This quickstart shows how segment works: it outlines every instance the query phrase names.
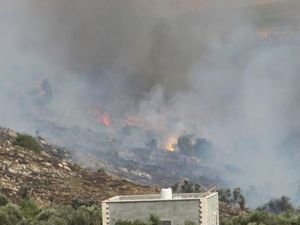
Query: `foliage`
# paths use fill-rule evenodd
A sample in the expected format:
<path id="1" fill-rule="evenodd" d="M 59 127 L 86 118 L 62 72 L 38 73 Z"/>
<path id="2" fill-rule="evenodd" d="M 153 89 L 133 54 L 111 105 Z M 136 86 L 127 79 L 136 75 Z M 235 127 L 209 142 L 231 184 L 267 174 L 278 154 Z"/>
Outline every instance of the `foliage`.
<path id="1" fill-rule="evenodd" d="M 159 217 L 158 217 L 155 215 L 151 214 L 149 219 L 150 225 L 159 225 L 160 224 L 160 220 Z"/>
<path id="2" fill-rule="evenodd" d="M 38 207 L 36 203 L 31 199 L 26 199 L 18 206 L 10 203 L 0 206 L 0 225 L 78 225 L 102 225 L 101 209 L 96 205 L 86 206 L 85 204 L 78 207 L 66 206 L 56 206 L 43 209 Z M 282 197 L 276 200 L 274 199 L 264 205 L 272 206 L 276 205 L 275 210 L 280 204 L 280 214 L 276 214 L 264 211 L 262 207 L 258 210 L 248 213 L 244 213 L 235 217 L 221 221 L 221 225 L 300 225 L 300 214 L 291 204 L 288 198 Z M 115 225 L 160 225 L 160 220 L 156 215 L 151 215 L 147 220 L 120 220 L 115 223 Z M 240 189 L 235 189 L 231 196 L 229 194 L 228 190 L 225 190 L 221 193 L 225 193 L 225 197 L 232 196 L 229 200 L 234 201 L 239 201 L 241 193 Z M 183 225 L 196 225 L 193 221 L 186 220 Z"/>
<path id="3" fill-rule="evenodd" d="M 95 201 L 91 199 L 86 199 L 77 198 L 73 199 L 71 204 L 73 208 L 77 209 L 78 208 L 82 206 L 88 206 L 88 207 L 96 204 L 96 202 Z"/>
<path id="4" fill-rule="evenodd" d="M 184 223 L 184 225 L 196 225 L 195 222 L 194 222 L 190 220 L 186 220 Z"/>
<path id="5" fill-rule="evenodd" d="M 10 203 L 0 206 L 0 225 L 102 225 L 102 216 L 100 207 L 95 205 L 87 206 L 81 206 L 77 208 L 70 206 L 56 206 L 49 208 L 42 209 L 37 206 L 36 202 L 31 199 L 26 199 L 21 202 L 19 206 Z M 144 225 L 142 224 L 134 224 L 137 225 Z M 6 199 L 4 195 L 3 198 Z"/>
<path id="6" fill-rule="evenodd" d="M 19 190 L 18 192 L 19 196 L 21 196 L 22 199 L 29 199 L 31 196 L 31 187 L 26 185 L 22 185 Z"/>
<path id="7" fill-rule="evenodd" d="M 105 169 L 101 167 L 102 168 L 98 168 L 97 172 L 101 174 L 106 174 Z"/>
<path id="8" fill-rule="evenodd" d="M 128 220 L 119 220 L 114 224 L 117 225 L 147 225 L 146 223 L 140 220 L 136 220 L 132 221 Z"/>
<path id="9" fill-rule="evenodd" d="M 177 145 L 181 153 L 185 155 L 198 157 L 204 160 L 208 160 L 213 158 L 214 156 L 214 151 L 213 146 L 211 142 L 204 138 L 198 138 L 194 141 L 192 140 L 194 136 L 190 135 L 183 135 L 179 137 L 177 141 Z"/>
<path id="10" fill-rule="evenodd" d="M 219 189 L 218 192 L 219 200 L 228 204 L 230 204 L 232 200 L 232 194 L 230 189 Z"/>
<path id="11" fill-rule="evenodd" d="M 115 225 L 160 225 L 160 221 L 159 217 L 155 216 L 156 215 L 151 214 L 148 221 L 134 220 L 133 221 L 129 220 L 118 220 Z"/>
<path id="12" fill-rule="evenodd" d="M 237 187 L 238 188 L 234 188 L 232 192 L 230 189 L 219 189 L 218 192 L 219 196 L 219 200 L 226 203 L 231 205 L 231 206 L 240 208 L 241 210 L 245 210 L 246 204 L 246 200 L 242 192 L 241 188 Z"/>
<path id="13" fill-rule="evenodd" d="M 7 205 L 8 203 L 8 201 L 6 197 L 2 194 L 0 194 L 0 207 L 3 206 Z"/>
<path id="14" fill-rule="evenodd" d="M 238 187 L 234 189 L 233 192 L 233 201 L 234 203 L 239 205 L 240 209 L 243 210 L 245 209 L 245 203 L 246 205 L 245 198 L 242 193 L 241 189 Z"/>
<path id="15" fill-rule="evenodd" d="M 188 155 L 190 155 L 192 153 L 193 149 L 193 145 L 191 139 L 189 135 L 183 135 L 178 138 L 178 145 L 180 152 L 184 153 Z"/>
<path id="16" fill-rule="evenodd" d="M 22 215 L 18 207 L 17 206 L 10 203 L 5 206 L 0 207 L 0 224 L 11 225 L 15 225 L 19 223 L 22 219 Z"/>
<path id="17" fill-rule="evenodd" d="M 290 198 L 286 197 L 287 196 L 283 196 L 280 198 L 276 199 L 272 199 L 268 202 L 262 206 L 258 208 L 258 210 L 264 211 L 276 214 L 286 213 L 288 212 L 292 212 L 295 210 L 293 206 L 290 201 Z"/>
<path id="18" fill-rule="evenodd" d="M 176 193 L 199 193 L 204 191 L 207 189 L 204 189 L 201 185 L 194 183 L 187 181 L 189 180 L 185 180 L 181 183 L 177 183 L 172 186 L 172 190 Z"/>
<path id="19" fill-rule="evenodd" d="M 32 136 L 25 134 L 18 134 L 18 135 L 14 143 L 14 144 L 30 150 L 34 152 L 38 153 L 42 151 L 42 147 L 40 145 Z"/>
<path id="20" fill-rule="evenodd" d="M 31 199 L 26 199 L 21 202 L 20 208 L 25 218 L 32 219 L 36 217 L 40 212 L 40 210 L 35 202 Z"/>
<path id="21" fill-rule="evenodd" d="M 281 215 L 276 215 L 261 211 L 255 211 L 248 214 L 244 214 L 233 218 L 228 220 L 223 221 L 222 220 L 221 225 L 300 225 L 300 219 L 299 215 L 291 215 L 287 216 Z"/>
<path id="22" fill-rule="evenodd" d="M 100 222 L 101 214 L 100 210 L 93 206 L 91 207 L 82 206 L 76 210 L 74 210 L 70 220 L 69 225 L 101 225 L 101 220 Z"/>

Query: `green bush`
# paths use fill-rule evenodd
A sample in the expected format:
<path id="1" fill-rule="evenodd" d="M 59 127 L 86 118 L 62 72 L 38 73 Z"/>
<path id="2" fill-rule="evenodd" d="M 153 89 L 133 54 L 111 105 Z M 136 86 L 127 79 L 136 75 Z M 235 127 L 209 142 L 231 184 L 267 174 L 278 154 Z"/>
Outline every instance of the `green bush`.
<path id="1" fill-rule="evenodd" d="M 50 209 L 45 209 L 40 212 L 36 217 L 36 220 L 39 221 L 45 221 L 50 220 L 48 219 L 56 214 L 56 210 L 52 208 L 48 208 Z"/>
<path id="2" fill-rule="evenodd" d="M 155 216 L 156 215 L 151 214 L 148 221 L 146 222 L 139 220 L 132 220 L 134 221 L 128 220 L 119 220 L 114 224 L 117 225 L 160 225 L 160 221 L 159 217 Z"/>
<path id="3" fill-rule="evenodd" d="M 7 205 L 8 203 L 8 201 L 6 197 L 2 194 L 0 194 L 0 207 L 3 206 Z"/>
<path id="4" fill-rule="evenodd" d="M 0 224 L 9 224 L 9 219 L 7 213 L 0 209 Z"/>
<path id="5" fill-rule="evenodd" d="M 101 174 L 106 174 L 106 172 L 104 168 L 98 168 L 97 172 Z"/>
<path id="6" fill-rule="evenodd" d="M 186 220 L 184 223 L 184 225 L 196 225 L 195 222 L 194 222 L 190 220 Z"/>
<path id="7" fill-rule="evenodd" d="M 101 215 L 101 211 L 99 207 L 95 206 L 85 207 L 87 206 L 82 206 L 75 210 L 74 211 L 72 215 L 71 214 L 69 225 L 100 225 L 102 224 Z"/>
<path id="8" fill-rule="evenodd" d="M 22 215 L 18 207 L 17 206 L 10 203 L 0 208 L 0 224 L 10 225 L 15 225 L 19 223 L 22 219 Z"/>
<path id="9" fill-rule="evenodd" d="M 18 193 L 19 196 L 23 199 L 28 199 L 26 200 L 30 199 L 31 195 L 31 187 L 26 185 L 22 185 L 19 190 Z"/>
<path id="10" fill-rule="evenodd" d="M 32 136 L 25 134 L 18 134 L 18 135 L 14 143 L 14 144 L 30 150 L 34 152 L 38 153 L 42 151 L 42 147 L 40 145 Z"/>
<path id="11" fill-rule="evenodd" d="M 86 206 L 89 207 L 96 204 L 96 201 L 95 201 L 91 199 L 84 199 L 76 198 L 72 200 L 71 205 L 72 205 L 74 209 L 76 209 L 82 206 Z"/>
<path id="12" fill-rule="evenodd" d="M 0 206 L 0 225 L 102 225 L 102 215 L 101 208 L 96 205 L 88 206 L 81 206 L 76 209 L 69 205 L 65 206 L 57 206 L 49 208 L 43 209 L 39 208 L 34 200 L 30 199 L 26 199 L 21 202 L 19 207 L 10 203 L 9 203 L 4 206 Z M 145 225 L 147 224 L 137 222 L 131 225 Z"/>
<path id="13" fill-rule="evenodd" d="M 290 215 L 286 217 L 282 215 L 274 215 L 270 213 L 259 211 L 255 211 L 248 214 L 243 214 L 239 216 L 231 218 L 221 222 L 221 225 L 300 225 L 300 219 L 299 215 L 296 214 Z"/>
<path id="14" fill-rule="evenodd" d="M 147 225 L 146 223 L 140 220 L 136 220 L 132 221 L 128 220 L 119 220 L 114 224 L 117 225 Z"/>
<path id="15" fill-rule="evenodd" d="M 55 217 L 57 216 L 51 216 L 53 217 L 49 217 L 51 218 L 46 222 L 38 224 L 36 225 L 68 225 L 68 223 L 65 218 Z"/>
<path id="16" fill-rule="evenodd" d="M 88 211 L 85 206 L 83 206 L 77 209 L 77 210 L 73 212 L 73 214 L 71 218 L 70 225 L 89 225 L 91 224 L 91 220 L 90 215 Z"/>
<path id="17" fill-rule="evenodd" d="M 57 206 L 59 207 L 49 208 L 43 209 L 35 218 L 35 223 L 32 224 L 34 225 L 69 225 L 69 222 L 71 215 L 73 212 L 74 211 L 72 207 L 68 206 Z"/>
<path id="18" fill-rule="evenodd" d="M 157 215 L 151 214 L 149 218 L 150 225 L 160 225 L 160 221 L 159 217 L 155 216 Z"/>
<path id="19" fill-rule="evenodd" d="M 28 200 L 23 200 L 21 203 L 21 207 L 20 207 L 22 212 L 25 217 L 26 218 L 30 219 L 34 219 L 40 212 L 41 211 L 35 202 L 31 199 L 26 199 Z"/>

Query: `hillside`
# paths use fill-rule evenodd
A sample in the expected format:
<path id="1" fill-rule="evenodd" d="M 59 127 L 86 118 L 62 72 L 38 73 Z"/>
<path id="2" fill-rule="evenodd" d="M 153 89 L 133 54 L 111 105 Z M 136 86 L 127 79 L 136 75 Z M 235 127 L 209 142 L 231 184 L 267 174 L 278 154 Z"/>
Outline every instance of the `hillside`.
<path id="1" fill-rule="evenodd" d="M 39 152 L 35 152 L 27 148 L 22 147 L 16 144 L 16 138 L 21 135 L 9 129 L 0 128 L 0 184 L 1 190 L 12 202 L 19 202 L 25 195 L 29 194 L 41 205 L 48 206 L 51 202 L 58 203 L 69 204 L 73 200 L 77 199 L 94 201 L 99 203 L 102 200 L 111 196 L 122 194 L 131 194 L 152 193 L 157 191 L 153 188 L 134 184 L 125 180 L 107 175 L 104 170 L 100 169 L 98 173 L 81 167 L 75 164 L 68 158 L 68 154 L 64 151 L 48 144 L 41 138 L 36 138 L 35 140 L 41 148 Z"/>

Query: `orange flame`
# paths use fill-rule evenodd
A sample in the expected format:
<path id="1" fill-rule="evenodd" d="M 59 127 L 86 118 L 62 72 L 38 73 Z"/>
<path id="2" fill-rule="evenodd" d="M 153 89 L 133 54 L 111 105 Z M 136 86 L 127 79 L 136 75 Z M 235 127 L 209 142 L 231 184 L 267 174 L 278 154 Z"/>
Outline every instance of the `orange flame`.
<path id="1" fill-rule="evenodd" d="M 167 142 L 165 146 L 165 149 L 170 152 L 174 152 L 176 148 L 177 142 L 177 138 L 173 136 L 173 137 L 168 138 Z"/>
<path id="2" fill-rule="evenodd" d="M 110 127 L 112 126 L 112 122 L 109 114 L 106 112 L 103 113 L 98 110 L 97 111 L 96 109 L 95 114 L 97 118 L 97 123 L 101 124 L 106 127 Z"/>
<path id="3" fill-rule="evenodd" d="M 105 114 L 104 112 L 101 118 L 101 124 L 107 127 L 113 126 L 112 125 L 111 119 L 109 115 L 109 114 L 105 112 Z"/>

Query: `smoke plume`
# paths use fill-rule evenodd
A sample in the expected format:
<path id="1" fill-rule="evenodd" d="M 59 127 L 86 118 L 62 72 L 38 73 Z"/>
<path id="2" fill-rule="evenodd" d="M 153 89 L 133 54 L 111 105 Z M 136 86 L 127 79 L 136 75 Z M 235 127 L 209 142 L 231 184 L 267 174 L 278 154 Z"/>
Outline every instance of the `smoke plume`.
<path id="1" fill-rule="evenodd" d="M 0 19 L 1 38 L 0 79 L 1 125 L 32 133 L 40 126 L 37 121 L 51 121 L 66 127 L 90 128 L 94 109 L 98 115 L 109 113 L 113 123 L 120 123 L 132 115 L 164 140 L 173 135 L 178 136 L 186 132 L 207 138 L 213 142 L 217 150 L 217 157 L 212 163 L 231 186 L 241 186 L 252 199 L 252 204 L 281 195 L 288 195 L 296 200 L 300 185 L 298 171 L 300 123 L 299 59 L 300 55 L 298 39 L 300 19 L 298 15 L 300 4 L 297 0 L 277 1 L 230 0 L 226 1 L 184 0 L 113 0 L 62 0 L 58 1 L 42 0 L 1 0 Z M 146 142 L 140 134 L 136 134 L 137 141 Z"/>

